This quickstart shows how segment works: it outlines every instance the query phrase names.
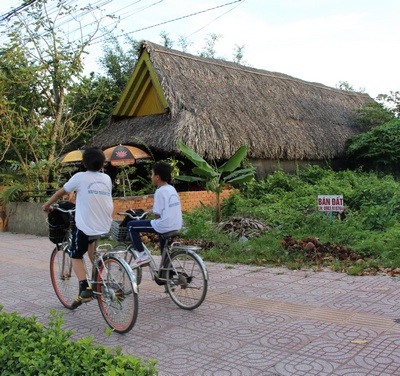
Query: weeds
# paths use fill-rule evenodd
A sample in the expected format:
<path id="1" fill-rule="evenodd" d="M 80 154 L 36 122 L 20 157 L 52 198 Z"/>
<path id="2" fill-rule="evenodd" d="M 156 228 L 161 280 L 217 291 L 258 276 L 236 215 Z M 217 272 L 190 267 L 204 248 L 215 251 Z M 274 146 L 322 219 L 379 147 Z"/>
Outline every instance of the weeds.
<path id="1" fill-rule="evenodd" d="M 185 237 L 199 241 L 206 242 L 209 246 L 202 250 L 202 257 L 209 261 L 263 265 L 285 265 L 293 270 L 310 265 L 317 268 L 328 267 L 336 271 L 344 271 L 353 275 L 368 273 L 374 270 L 396 270 L 400 265 L 400 183 L 390 176 L 381 177 L 375 174 L 358 171 L 344 171 L 338 172 L 314 166 L 310 166 L 294 175 L 286 174 L 280 171 L 268 176 L 262 182 L 247 183 L 242 189 L 242 193 L 236 193 L 222 203 L 222 221 L 228 222 L 234 217 L 259 219 L 271 228 L 266 232 L 242 241 L 219 230 L 217 224 L 213 222 L 214 214 L 210 208 L 204 208 L 185 214 Z M 295 252 L 288 252 L 283 243 L 283 239 L 289 235 L 301 241 L 309 238 L 318 238 L 320 243 L 345 248 L 359 256 L 355 259 L 342 260 L 336 255 L 317 256 L 300 248 Z M 344 195 L 345 215 L 340 217 L 335 214 L 332 223 L 329 216 L 317 210 L 317 194 Z"/>

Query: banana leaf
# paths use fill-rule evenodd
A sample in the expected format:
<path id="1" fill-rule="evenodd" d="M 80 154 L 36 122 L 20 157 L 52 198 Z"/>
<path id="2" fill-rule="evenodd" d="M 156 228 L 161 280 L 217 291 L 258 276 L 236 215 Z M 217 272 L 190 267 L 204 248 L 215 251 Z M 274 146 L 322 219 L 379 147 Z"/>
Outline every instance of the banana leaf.
<path id="1" fill-rule="evenodd" d="M 253 167 L 244 168 L 246 169 L 237 170 L 228 175 L 224 177 L 224 180 L 228 182 L 229 181 L 234 178 L 239 177 L 237 176 L 250 173 L 254 176 L 255 167 L 251 166 Z"/>
<path id="2" fill-rule="evenodd" d="M 188 182 L 196 182 L 205 181 L 205 179 L 200 177 L 189 176 L 181 175 L 183 176 L 179 175 L 181 176 L 176 176 L 174 179 L 176 180 Z"/>
<path id="3" fill-rule="evenodd" d="M 250 173 L 242 176 L 239 176 L 236 178 L 229 180 L 229 183 L 238 184 L 251 181 L 254 177 L 254 173 Z"/>
<path id="4" fill-rule="evenodd" d="M 183 154 L 198 167 L 206 171 L 213 171 L 213 168 L 200 156 L 194 151 L 188 147 L 182 142 L 178 140 L 178 145 Z"/>
<path id="5" fill-rule="evenodd" d="M 247 153 L 247 146 L 243 144 L 236 152 L 228 161 L 221 165 L 218 169 L 219 172 L 229 172 L 233 171 L 240 166 L 240 164 Z"/>
<path id="6" fill-rule="evenodd" d="M 198 167 L 194 167 L 192 170 L 192 171 L 194 174 L 202 176 L 209 179 L 213 179 L 218 177 L 221 175 L 219 174 L 213 170 L 212 171 L 201 169 L 203 168 Z"/>

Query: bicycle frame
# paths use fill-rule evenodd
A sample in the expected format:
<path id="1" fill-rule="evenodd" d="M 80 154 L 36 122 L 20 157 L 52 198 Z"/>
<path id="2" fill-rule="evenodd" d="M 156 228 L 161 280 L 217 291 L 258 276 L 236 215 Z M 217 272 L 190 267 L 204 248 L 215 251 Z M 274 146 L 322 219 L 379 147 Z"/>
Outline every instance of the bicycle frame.
<path id="1" fill-rule="evenodd" d="M 103 293 L 97 291 L 94 284 L 102 283 L 107 289 L 108 284 L 103 282 L 107 282 L 102 277 L 100 282 L 97 282 L 93 279 L 96 272 L 101 276 L 100 269 L 105 268 L 107 277 L 109 276 L 108 270 L 105 261 L 109 255 L 116 257 L 120 263 L 130 270 L 130 267 L 126 261 L 122 258 L 117 255 L 119 254 L 126 253 L 128 249 L 124 250 L 114 251 L 112 244 L 104 244 L 97 246 L 95 246 L 94 255 L 93 254 L 94 260 L 92 266 L 92 271 L 89 275 L 89 268 L 87 267 L 85 259 L 82 259 L 86 272 L 87 279 L 93 291 L 94 295 L 100 295 Z M 138 289 L 135 277 L 133 276 L 135 282 L 133 284 L 134 291 L 137 295 Z"/>
<path id="2" fill-rule="evenodd" d="M 200 306 L 206 297 L 208 286 L 208 273 L 205 265 L 200 256 L 196 252 L 202 247 L 181 245 L 179 242 L 173 242 L 174 238 L 179 236 L 179 231 L 171 231 L 160 235 L 166 240 L 159 263 L 158 263 L 146 245 L 142 242 L 144 252 L 147 254 L 150 262 L 143 266 L 133 266 L 133 273 L 136 277 L 137 284 L 140 285 L 142 278 L 142 268 L 148 266 L 151 279 L 159 285 L 164 285 L 166 294 L 168 293 L 173 302 L 181 308 L 187 310 L 192 310 Z M 126 258 L 129 264 L 140 256 L 133 246 L 125 244 L 126 238 L 126 232 L 122 232 L 120 222 L 114 228 L 114 240 L 122 241 L 122 245 L 116 247 L 122 247 L 129 250 L 129 257 Z M 148 214 L 142 210 L 138 210 L 137 214 L 132 208 L 128 211 L 123 213 L 117 213 L 133 220 L 139 220 L 144 218 Z"/>
<path id="3" fill-rule="evenodd" d="M 179 245 L 179 243 L 172 243 L 170 246 L 166 245 L 162 254 L 159 266 L 157 266 L 156 261 L 153 256 L 151 252 L 144 243 L 142 243 L 145 251 L 151 259 L 149 266 L 150 274 L 153 281 L 160 282 L 167 282 L 167 278 L 159 276 L 164 271 L 170 270 L 164 266 L 167 259 L 169 260 L 169 265 L 172 265 L 172 271 L 176 273 L 176 269 L 172 263 L 171 257 L 175 251 L 181 250 L 195 258 L 204 269 L 205 271 L 205 279 L 208 280 L 208 273 L 205 265 L 203 261 L 199 255 L 195 251 L 202 249 L 197 246 L 193 246 Z"/>

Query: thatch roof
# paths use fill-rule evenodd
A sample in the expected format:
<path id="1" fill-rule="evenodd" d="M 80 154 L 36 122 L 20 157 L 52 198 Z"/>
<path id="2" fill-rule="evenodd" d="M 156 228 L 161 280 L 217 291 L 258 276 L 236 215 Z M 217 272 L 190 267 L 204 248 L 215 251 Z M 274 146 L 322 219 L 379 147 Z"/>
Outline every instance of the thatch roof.
<path id="1" fill-rule="evenodd" d="M 143 41 L 141 54 L 148 54 L 147 66 L 152 68 L 151 82 L 161 88 L 167 108 L 164 113 L 155 115 L 124 117 L 129 114 L 129 86 L 120 98 L 125 100 L 125 111 L 119 103 L 108 127 L 96 135 L 89 144 L 107 147 L 120 143 L 141 146 L 140 140 L 154 150 L 172 153 L 178 152 L 177 141 L 180 140 L 207 159 L 227 159 L 244 143 L 248 148 L 248 157 L 264 159 L 310 160 L 328 159 L 340 156 L 344 152 L 345 143 L 348 138 L 365 130 L 355 123 L 353 110 L 372 100 L 368 95 L 331 88 L 321 84 L 308 82 L 283 74 L 252 68 L 221 60 L 202 58 Z M 137 107 L 139 99 L 135 99 Z"/>

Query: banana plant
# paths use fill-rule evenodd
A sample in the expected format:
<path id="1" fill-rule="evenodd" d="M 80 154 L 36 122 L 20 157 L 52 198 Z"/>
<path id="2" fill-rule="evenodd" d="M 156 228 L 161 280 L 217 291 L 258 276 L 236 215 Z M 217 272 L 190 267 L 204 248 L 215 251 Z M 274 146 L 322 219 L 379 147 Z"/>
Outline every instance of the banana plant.
<path id="1" fill-rule="evenodd" d="M 239 185 L 242 183 L 250 181 L 254 178 L 255 167 L 239 168 L 247 153 L 247 147 L 244 145 L 239 148 L 231 158 L 220 166 L 212 166 L 193 150 L 180 141 L 178 141 L 178 146 L 180 150 L 195 166 L 192 170 L 193 174 L 198 176 L 177 176 L 176 179 L 188 182 L 203 182 L 207 191 L 216 193 L 216 219 L 218 223 L 220 221 L 221 213 L 220 193 L 221 193 L 227 184 L 232 184 Z"/>

